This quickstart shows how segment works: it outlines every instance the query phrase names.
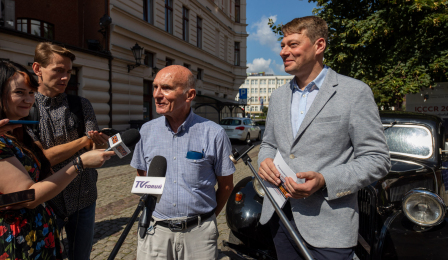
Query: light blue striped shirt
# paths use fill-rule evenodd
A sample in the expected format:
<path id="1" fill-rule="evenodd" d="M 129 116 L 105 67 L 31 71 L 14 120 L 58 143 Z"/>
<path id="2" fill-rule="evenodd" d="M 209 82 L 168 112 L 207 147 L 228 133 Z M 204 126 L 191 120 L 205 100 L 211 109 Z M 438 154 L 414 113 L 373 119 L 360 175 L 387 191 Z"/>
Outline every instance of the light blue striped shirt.
<path id="1" fill-rule="evenodd" d="M 291 110 L 291 123 L 293 134 L 294 139 L 297 133 L 304 118 L 306 114 L 314 100 L 319 90 L 322 85 L 326 75 L 329 67 L 324 66 L 322 70 L 316 78 L 306 86 L 304 90 L 300 90 L 295 78 L 290 82 L 290 86 L 292 91 Z"/>
<path id="2" fill-rule="evenodd" d="M 209 120 L 196 115 L 191 111 L 184 123 L 179 128 L 177 134 L 173 132 L 166 118 L 163 116 L 145 123 L 140 130 L 141 140 L 136 144 L 131 166 L 137 169 L 148 171 L 151 160 L 157 155 L 164 156 L 167 160 L 166 182 L 162 196 L 153 213 L 154 217 L 164 219 L 188 217 L 209 212 L 217 206 L 215 190 L 216 176 L 227 176 L 235 173 L 235 168 L 229 157 L 231 153 L 231 143 L 224 130 L 221 126 Z M 188 151 L 204 152 L 204 158 L 195 160 L 185 158 Z"/>

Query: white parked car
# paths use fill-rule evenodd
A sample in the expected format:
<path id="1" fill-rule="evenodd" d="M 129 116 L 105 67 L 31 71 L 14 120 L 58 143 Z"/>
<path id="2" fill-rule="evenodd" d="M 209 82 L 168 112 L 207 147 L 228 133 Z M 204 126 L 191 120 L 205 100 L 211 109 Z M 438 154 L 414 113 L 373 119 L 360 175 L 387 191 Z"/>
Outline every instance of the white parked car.
<path id="1" fill-rule="evenodd" d="M 245 140 L 254 139 L 261 140 L 261 131 L 260 127 L 255 124 L 252 120 L 248 118 L 232 117 L 221 119 L 220 124 L 225 130 L 227 134 L 230 139 Z"/>

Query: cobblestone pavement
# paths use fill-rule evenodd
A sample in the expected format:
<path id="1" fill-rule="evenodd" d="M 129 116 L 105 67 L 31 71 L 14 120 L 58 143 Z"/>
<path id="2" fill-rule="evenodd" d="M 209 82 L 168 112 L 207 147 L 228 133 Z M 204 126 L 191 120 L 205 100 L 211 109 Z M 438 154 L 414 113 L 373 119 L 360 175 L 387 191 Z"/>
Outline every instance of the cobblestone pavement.
<path id="1" fill-rule="evenodd" d="M 130 155 L 122 159 L 114 158 L 107 162 L 102 168 L 98 169 L 98 197 L 96 209 L 95 226 L 94 243 L 91 255 L 91 259 L 100 260 L 107 259 L 135 210 L 138 204 L 139 196 L 130 193 L 133 182 L 136 175 L 136 170 L 129 165 L 132 155 Z M 137 237 L 137 219 L 117 255 L 115 259 L 136 259 Z M 218 239 L 219 253 L 218 260 L 231 260 L 222 249 L 222 241 L 229 239 L 229 230 L 226 223 L 225 209 L 217 217 L 218 228 L 220 235 Z M 251 175 L 249 168 L 240 161 L 236 166 L 236 171 L 234 175 L 234 182 L 235 184 L 244 177 Z M 257 157 L 259 149 L 258 144 L 249 154 L 253 161 L 253 165 L 257 170 Z"/>

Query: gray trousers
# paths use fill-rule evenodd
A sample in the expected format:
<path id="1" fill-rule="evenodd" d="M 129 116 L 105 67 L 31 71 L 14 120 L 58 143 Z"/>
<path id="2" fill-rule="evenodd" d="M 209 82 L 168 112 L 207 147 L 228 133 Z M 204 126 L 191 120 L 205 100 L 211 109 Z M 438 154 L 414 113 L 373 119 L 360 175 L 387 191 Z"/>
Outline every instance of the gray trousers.
<path id="1" fill-rule="evenodd" d="M 182 260 L 180 259 L 208 260 L 217 259 L 218 254 L 217 245 L 217 240 L 219 235 L 217 227 L 216 216 L 213 214 L 210 218 L 201 221 L 201 224 L 186 229 L 182 231 L 172 231 L 168 228 L 158 225 L 154 226 L 153 220 L 150 225 L 154 227 L 149 230 L 142 240 L 138 234 L 137 260 Z"/>

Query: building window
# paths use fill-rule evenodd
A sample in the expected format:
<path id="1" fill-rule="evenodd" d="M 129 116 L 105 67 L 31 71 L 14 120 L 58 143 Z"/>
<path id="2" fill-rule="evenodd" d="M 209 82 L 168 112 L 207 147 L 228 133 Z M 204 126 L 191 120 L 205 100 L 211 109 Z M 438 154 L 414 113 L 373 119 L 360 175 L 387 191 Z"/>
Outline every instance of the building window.
<path id="1" fill-rule="evenodd" d="M 197 73 L 197 79 L 199 80 L 203 80 L 203 69 L 198 68 Z"/>
<path id="2" fill-rule="evenodd" d="M 173 0 L 165 0 L 165 30 L 170 33 L 172 34 L 173 32 Z"/>
<path id="3" fill-rule="evenodd" d="M 183 23 L 182 27 L 183 29 L 183 40 L 188 42 L 189 40 L 189 10 L 186 8 L 184 6 L 182 11 L 183 13 Z"/>
<path id="4" fill-rule="evenodd" d="M 144 65 L 145 65 L 152 68 L 154 67 L 154 54 L 150 52 L 146 51 L 145 52 Z"/>
<path id="5" fill-rule="evenodd" d="M 192 66 L 186 63 L 184 63 L 183 66 L 188 69 L 192 68 L 190 67 Z"/>
<path id="6" fill-rule="evenodd" d="M 265 85 L 266 85 L 266 79 L 262 79 L 261 81 L 260 79 L 260 84 Z"/>
<path id="7" fill-rule="evenodd" d="M 234 65 L 236 66 L 240 66 L 240 44 L 239 42 L 235 42 L 234 49 Z"/>
<path id="8" fill-rule="evenodd" d="M 257 80 L 251 80 L 251 84 L 254 85 L 252 84 L 257 84 L 258 83 Z"/>
<path id="9" fill-rule="evenodd" d="M 235 21 L 236 23 L 240 23 L 240 0 L 235 0 Z"/>
<path id="10" fill-rule="evenodd" d="M 76 95 L 77 97 L 78 93 L 78 69 L 76 68 L 72 68 L 71 75 L 65 91 L 66 94 Z"/>
<path id="11" fill-rule="evenodd" d="M 197 47 L 202 48 L 202 19 L 199 17 L 197 17 Z"/>
<path id="12" fill-rule="evenodd" d="M 152 93 L 153 95 L 153 83 L 152 81 L 144 80 L 143 85 L 144 90 L 143 97 L 144 104 L 143 109 L 143 119 L 146 120 L 151 120 L 152 118 L 152 104 L 154 103 Z"/>
<path id="13" fill-rule="evenodd" d="M 258 92 L 258 89 L 256 87 L 255 89 L 255 94 L 259 93 Z"/>
<path id="14" fill-rule="evenodd" d="M 165 64 L 166 67 L 174 64 L 174 60 L 169 58 L 166 58 L 166 66 Z"/>
<path id="15" fill-rule="evenodd" d="M 143 0 L 143 19 L 149 23 L 153 24 L 153 0 Z"/>
<path id="16" fill-rule="evenodd" d="M 250 81 L 249 80 L 245 80 L 245 84 L 249 84 Z"/>
<path id="17" fill-rule="evenodd" d="M 51 40 L 54 40 L 54 25 L 39 20 L 31 19 L 17 19 L 17 30 L 22 32 L 41 37 Z"/>

